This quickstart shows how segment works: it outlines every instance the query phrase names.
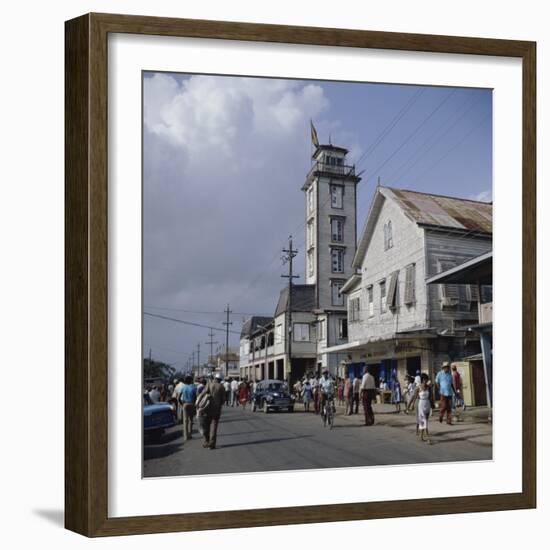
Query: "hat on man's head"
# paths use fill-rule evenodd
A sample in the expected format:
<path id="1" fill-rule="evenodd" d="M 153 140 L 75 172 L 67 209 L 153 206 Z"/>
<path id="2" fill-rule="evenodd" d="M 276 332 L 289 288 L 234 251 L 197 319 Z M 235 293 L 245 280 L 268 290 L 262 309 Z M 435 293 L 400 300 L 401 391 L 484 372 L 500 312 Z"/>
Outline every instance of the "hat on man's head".
<path id="1" fill-rule="evenodd" d="M 446 362 L 443 362 L 442 367 L 443 368 L 450 367 L 450 363 L 448 361 L 444 361 Z"/>

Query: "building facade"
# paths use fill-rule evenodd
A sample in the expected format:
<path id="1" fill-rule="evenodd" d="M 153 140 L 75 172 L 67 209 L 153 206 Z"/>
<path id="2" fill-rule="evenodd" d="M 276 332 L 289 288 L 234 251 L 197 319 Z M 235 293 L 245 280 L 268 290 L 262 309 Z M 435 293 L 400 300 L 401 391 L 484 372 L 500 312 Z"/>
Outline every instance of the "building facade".
<path id="1" fill-rule="evenodd" d="M 343 345 L 328 347 L 327 353 L 346 352 L 346 370 L 353 376 L 360 376 L 367 364 L 376 377 L 388 379 L 394 372 L 400 377 L 422 371 L 433 375 L 443 361 L 452 361 L 479 352 L 479 337 L 466 329 L 478 321 L 479 291 L 477 285 L 426 285 L 426 279 L 492 249 L 492 204 L 403 190 L 378 186 L 351 266 L 356 271 L 345 283 L 342 292 L 347 298 L 348 314 L 348 342 Z M 485 287 L 481 291 L 491 291 Z"/>

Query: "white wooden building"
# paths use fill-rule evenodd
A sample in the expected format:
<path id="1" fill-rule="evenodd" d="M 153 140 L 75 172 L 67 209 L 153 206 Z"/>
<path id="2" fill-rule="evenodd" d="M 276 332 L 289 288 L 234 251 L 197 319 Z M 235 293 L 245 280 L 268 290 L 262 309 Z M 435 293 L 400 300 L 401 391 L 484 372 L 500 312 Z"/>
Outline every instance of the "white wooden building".
<path id="1" fill-rule="evenodd" d="M 346 353 L 346 369 L 353 375 L 359 376 L 368 364 L 376 376 L 389 378 L 394 371 L 402 378 L 406 373 L 415 374 L 419 369 L 433 375 L 443 361 L 456 359 L 477 352 L 480 343 L 464 328 L 478 321 L 478 288 L 474 285 L 427 285 L 425 279 L 492 249 L 492 205 L 487 203 L 378 186 L 352 264 L 355 272 L 346 282 L 341 292 L 347 297 L 348 315 L 348 342 L 342 345 L 328 346 L 324 351 L 328 353 Z"/>

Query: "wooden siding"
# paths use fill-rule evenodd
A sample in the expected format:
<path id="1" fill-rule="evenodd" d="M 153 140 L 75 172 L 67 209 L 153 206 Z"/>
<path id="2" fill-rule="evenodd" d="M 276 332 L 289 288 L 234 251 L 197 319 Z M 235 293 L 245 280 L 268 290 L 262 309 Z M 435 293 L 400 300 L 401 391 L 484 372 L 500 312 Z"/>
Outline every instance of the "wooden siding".
<path id="1" fill-rule="evenodd" d="M 427 271 L 426 278 L 440 272 L 441 264 L 452 263 L 459 265 L 472 258 L 492 250 L 492 238 L 488 236 L 482 236 L 463 233 L 425 229 L 425 238 Z M 431 325 L 442 329 L 452 329 L 454 325 L 468 321 L 477 322 L 478 318 L 477 304 L 468 302 L 469 297 L 466 285 L 453 285 L 453 296 L 455 292 L 459 302 L 456 306 L 448 307 L 442 307 L 441 297 L 442 293 L 441 285 L 428 285 L 429 307 L 429 317 Z"/>

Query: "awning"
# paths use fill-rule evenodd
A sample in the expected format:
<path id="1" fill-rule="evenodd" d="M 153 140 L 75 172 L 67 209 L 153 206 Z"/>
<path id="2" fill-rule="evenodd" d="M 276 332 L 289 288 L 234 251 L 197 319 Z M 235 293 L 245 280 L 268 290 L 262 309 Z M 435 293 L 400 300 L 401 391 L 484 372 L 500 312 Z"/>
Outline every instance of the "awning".
<path id="1" fill-rule="evenodd" d="M 426 284 L 471 284 L 492 285 L 493 271 L 493 253 L 490 251 L 486 253 L 471 259 L 461 264 L 451 268 L 443 272 L 426 279 Z"/>

